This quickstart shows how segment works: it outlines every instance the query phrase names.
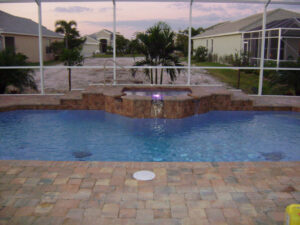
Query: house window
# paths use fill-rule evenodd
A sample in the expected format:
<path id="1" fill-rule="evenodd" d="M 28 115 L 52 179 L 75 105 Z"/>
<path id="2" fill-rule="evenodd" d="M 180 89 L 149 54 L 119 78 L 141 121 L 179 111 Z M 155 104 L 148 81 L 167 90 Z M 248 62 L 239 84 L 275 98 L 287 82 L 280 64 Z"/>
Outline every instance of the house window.
<path id="1" fill-rule="evenodd" d="M 50 46 L 46 46 L 46 54 L 48 54 L 52 53 L 52 50 Z"/>
<path id="2" fill-rule="evenodd" d="M 10 49 L 14 51 L 15 51 L 15 38 L 13 37 L 5 37 L 5 47 L 6 49 Z"/>
<path id="3" fill-rule="evenodd" d="M 2 37 L 0 37 L 0 51 L 4 50 L 3 49 L 3 44 Z"/>
<path id="4" fill-rule="evenodd" d="M 50 39 L 47 39 L 46 50 L 46 54 L 48 54 L 52 53 L 52 48 L 49 46 L 51 46 L 51 42 Z"/>
<path id="5" fill-rule="evenodd" d="M 245 41 L 244 44 L 243 49 L 245 54 L 248 53 L 248 41 Z"/>
<path id="6" fill-rule="evenodd" d="M 211 53 L 213 53 L 214 45 L 214 40 L 212 38 L 211 43 Z"/>

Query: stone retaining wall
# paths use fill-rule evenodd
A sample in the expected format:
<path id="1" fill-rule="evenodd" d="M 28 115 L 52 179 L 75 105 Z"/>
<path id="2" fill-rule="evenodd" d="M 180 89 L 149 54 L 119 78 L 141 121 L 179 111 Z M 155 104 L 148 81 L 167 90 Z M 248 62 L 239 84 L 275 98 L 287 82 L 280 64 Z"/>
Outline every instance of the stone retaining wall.
<path id="1" fill-rule="evenodd" d="M 172 88 L 172 90 L 187 90 L 191 91 L 191 94 L 184 96 L 165 96 L 162 101 L 155 101 L 149 96 L 137 96 L 133 95 L 127 96 L 122 91 L 130 89 L 130 87 L 102 87 L 102 88 L 85 91 L 76 96 L 68 95 L 64 96 L 56 103 L 47 104 L 47 99 L 45 95 L 45 101 L 40 101 L 36 103 L 26 103 L 21 101 L 14 104 L 0 105 L 0 111 L 20 110 L 25 109 L 50 110 L 104 110 L 108 112 L 135 118 L 182 118 L 215 110 L 229 111 L 233 110 L 242 111 L 246 110 L 263 111 L 293 111 L 300 112 L 300 108 L 291 106 L 255 106 L 251 100 L 244 97 L 239 99 L 233 98 L 232 94 L 225 89 L 215 89 L 213 90 L 196 87 L 186 88 Z M 153 90 L 153 87 L 142 87 L 143 90 L 148 89 Z M 168 89 L 170 88 L 160 87 L 157 89 Z M 132 87 L 132 88 L 137 89 L 136 87 Z"/>

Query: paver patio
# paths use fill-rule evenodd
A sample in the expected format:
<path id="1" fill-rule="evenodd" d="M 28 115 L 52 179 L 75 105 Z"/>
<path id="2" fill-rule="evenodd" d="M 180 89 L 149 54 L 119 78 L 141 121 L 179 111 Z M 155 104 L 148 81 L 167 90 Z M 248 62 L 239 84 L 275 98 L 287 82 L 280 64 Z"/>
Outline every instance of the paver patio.
<path id="1" fill-rule="evenodd" d="M 300 162 L 271 162 L 195 163 L 150 163 L 128 162 L 63 162 L 41 161 L 17 161 L 1 160 L 0 165 L 0 224 L 39 224 L 43 225 L 52 224 L 85 224 L 90 225 L 99 224 L 103 225 L 112 224 L 148 224 L 221 225 L 241 224 L 246 225 L 283 224 L 285 207 L 290 204 L 300 202 Z M 156 178 L 152 181 L 137 181 L 132 178 L 132 174 L 139 169 L 147 169 L 155 172 Z"/>

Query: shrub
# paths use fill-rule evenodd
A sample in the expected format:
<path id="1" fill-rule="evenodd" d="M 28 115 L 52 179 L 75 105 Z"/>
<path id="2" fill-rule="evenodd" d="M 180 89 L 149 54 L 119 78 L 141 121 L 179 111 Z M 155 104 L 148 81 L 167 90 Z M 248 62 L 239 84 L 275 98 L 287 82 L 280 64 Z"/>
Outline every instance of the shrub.
<path id="1" fill-rule="evenodd" d="M 197 62 L 201 62 L 206 61 L 207 57 L 207 55 L 208 51 L 206 47 L 201 46 L 199 47 L 194 51 L 195 53 L 194 58 Z"/>
<path id="2" fill-rule="evenodd" d="M 273 78 L 271 77 L 276 76 L 277 72 L 278 71 L 272 70 L 264 70 L 264 77 L 267 78 Z M 271 61 L 267 61 L 264 63 L 264 67 L 276 67 L 276 62 Z M 259 74 L 259 70 L 257 70 L 258 72 Z"/>
<path id="3" fill-rule="evenodd" d="M 37 87 L 34 80 L 33 75 L 34 71 L 31 69 L 4 69 L 0 70 L 0 94 L 6 93 L 5 92 L 8 86 L 13 86 L 17 88 L 22 92 L 23 91 L 25 87 L 29 87 L 37 91 Z M 24 55 L 20 53 L 16 53 L 12 50 L 6 49 L 0 52 L 0 66 L 27 66 L 27 56 Z"/>
<path id="4" fill-rule="evenodd" d="M 272 85 L 276 85 L 278 84 L 286 86 L 288 89 L 292 89 L 292 94 L 299 95 L 300 95 L 300 78 L 299 71 L 291 70 L 286 70 L 284 71 L 280 70 L 279 72 L 272 76 L 271 83 Z M 287 67 L 296 68 L 300 68 L 300 60 L 297 61 L 299 62 L 284 62 L 280 63 L 280 67 L 282 67 L 289 68 Z M 290 94 L 291 94 L 290 90 L 289 93 Z"/>

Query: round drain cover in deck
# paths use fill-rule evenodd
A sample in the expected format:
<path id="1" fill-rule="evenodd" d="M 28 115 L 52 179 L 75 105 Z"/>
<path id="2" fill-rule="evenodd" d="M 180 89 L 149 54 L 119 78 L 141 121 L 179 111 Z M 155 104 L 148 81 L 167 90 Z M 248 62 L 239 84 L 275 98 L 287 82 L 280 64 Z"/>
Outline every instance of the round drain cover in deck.
<path id="1" fill-rule="evenodd" d="M 151 171 L 143 170 L 139 171 L 138 171 L 133 174 L 133 178 L 135 178 L 137 180 L 144 181 L 153 180 L 155 178 L 155 174 Z"/>

